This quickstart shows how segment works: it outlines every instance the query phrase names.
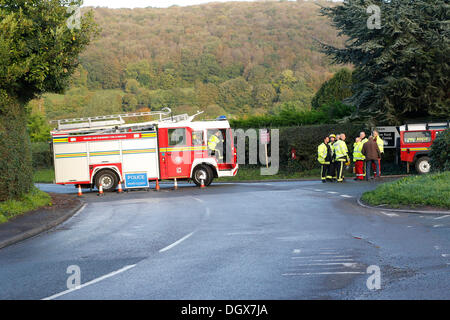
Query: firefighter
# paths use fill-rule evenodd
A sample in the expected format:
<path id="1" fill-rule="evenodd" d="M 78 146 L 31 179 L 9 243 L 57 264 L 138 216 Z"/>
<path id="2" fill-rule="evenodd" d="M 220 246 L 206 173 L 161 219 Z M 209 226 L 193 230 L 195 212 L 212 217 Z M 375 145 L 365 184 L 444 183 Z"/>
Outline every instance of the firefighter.
<path id="1" fill-rule="evenodd" d="M 333 182 L 337 180 L 336 169 L 336 165 L 335 160 L 336 160 L 334 148 L 334 145 L 336 141 L 336 136 L 335 134 L 331 134 L 330 133 L 329 138 L 330 139 L 329 144 L 331 152 L 331 160 L 328 169 L 327 179 Z"/>
<path id="2" fill-rule="evenodd" d="M 360 138 L 362 145 L 368 141 L 368 140 L 364 131 L 363 131 L 361 132 L 360 133 Z"/>
<path id="3" fill-rule="evenodd" d="M 323 143 L 318 146 L 318 162 L 320 163 L 321 167 L 321 177 L 322 183 L 326 183 L 328 172 L 331 161 L 332 154 L 331 153 L 331 149 L 329 143 L 329 137 L 325 137 Z"/>
<path id="4" fill-rule="evenodd" d="M 381 157 L 383 156 L 384 152 L 384 141 L 380 138 L 379 133 L 377 130 L 373 130 L 372 137 L 373 135 L 373 139 L 376 143 L 377 144 L 380 151 L 380 158 L 378 159 L 378 163 L 379 177 L 381 177 Z M 372 168 L 376 173 L 376 164 L 374 163 L 372 163 Z M 375 178 L 378 176 L 376 175 L 378 174 L 374 173 Z"/>
<path id="5" fill-rule="evenodd" d="M 355 141 L 353 151 L 353 160 L 355 163 L 355 170 L 356 178 L 353 180 L 364 180 L 365 173 L 364 167 L 364 163 L 365 157 L 362 153 L 362 148 L 364 143 L 362 141 L 360 136 L 355 139 Z"/>
<path id="6" fill-rule="evenodd" d="M 219 159 L 223 159 L 223 157 L 220 153 L 220 150 L 217 149 L 217 145 L 222 142 L 220 138 L 222 135 L 219 129 L 214 133 L 216 134 L 211 135 L 211 136 L 208 141 L 208 148 L 211 152 L 211 154 L 214 153 Z"/>
<path id="7" fill-rule="evenodd" d="M 348 165 L 350 163 L 350 159 L 348 154 L 348 150 L 347 146 L 345 142 L 346 137 L 347 136 L 343 133 L 339 135 L 339 140 L 334 144 L 334 148 L 336 160 L 335 165 L 336 163 L 337 171 L 337 182 L 343 182 L 344 180 L 344 165 Z"/>

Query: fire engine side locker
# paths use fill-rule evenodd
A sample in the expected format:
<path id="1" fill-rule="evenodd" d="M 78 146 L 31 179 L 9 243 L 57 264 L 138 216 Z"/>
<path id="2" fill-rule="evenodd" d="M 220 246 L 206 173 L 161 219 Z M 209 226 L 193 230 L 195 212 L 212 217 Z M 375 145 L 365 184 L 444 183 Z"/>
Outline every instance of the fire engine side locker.
<path id="1" fill-rule="evenodd" d="M 69 143 L 69 136 L 55 136 L 53 139 L 53 148 L 55 172 L 55 183 L 66 183 L 68 184 L 77 182 L 78 183 L 90 183 L 89 170 L 89 160 L 88 145 L 85 143 Z"/>

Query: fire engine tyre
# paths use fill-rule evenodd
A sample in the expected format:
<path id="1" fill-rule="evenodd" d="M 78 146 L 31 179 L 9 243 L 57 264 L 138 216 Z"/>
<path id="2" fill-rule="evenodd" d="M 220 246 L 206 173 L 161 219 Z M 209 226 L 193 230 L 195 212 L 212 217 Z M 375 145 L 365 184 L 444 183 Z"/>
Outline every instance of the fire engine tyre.
<path id="1" fill-rule="evenodd" d="M 118 184 L 118 179 L 116 174 L 114 171 L 108 169 L 102 170 L 96 174 L 95 179 L 95 184 L 98 190 L 100 183 L 102 183 L 103 191 L 106 192 L 111 192 L 115 191 Z"/>
<path id="2" fill-rule="evenodd" d="M 206 165 L 198 165 L 194 170 L 192 178 L 194 182 L 197 186 L 200 186 L 202 177 L 203 177 L 205 186 L 209 186 L 212 182 L 214 176 L 212 171 L 210 167 Z"/>
<path id="3" fill-rule="evenodd" d="M 422 157 L 418 159 L 415 164 L 416 171 L 420 174 L 426 174 L 430 172 L 430 158 L 428 157 Z"/>

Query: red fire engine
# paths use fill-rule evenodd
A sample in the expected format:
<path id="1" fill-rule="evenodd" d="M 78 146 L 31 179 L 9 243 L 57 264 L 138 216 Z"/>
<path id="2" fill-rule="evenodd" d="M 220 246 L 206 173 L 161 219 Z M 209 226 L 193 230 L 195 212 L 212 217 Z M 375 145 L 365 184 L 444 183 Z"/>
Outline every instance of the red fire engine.
<path id="1" fill-rule="evenodd" d="M 210 185 L 214 178 L 236 175 L 238 168 L 236 152 L 232 132 L 228 121 L 223 117 L 210 121 L 192 121 L 199 113 L 193 116 L 184 115 L 172 116 L 170 109 L 166 108 L 162 111 L 60 120 L 56 120 L 58 128 L 52 131 L 55 174 L 55 183 L 79 185 L 85 188 L 90 188 L 102 186 L 104 191 L 114 191 L 119 182 L 125 183 L 125 188 L 144 186 L 150 181 L 169 179 L 176 180 L 191 180 L 198 185 Z M 159 116 L 159 120 L 126 124 L 123 118 L 135 118 L 145 116 Z M 208 140 L 213 135 L 220 136 L 220 146 L 214 151 L 208 149 Z"/>
<path id="2" fill-rule="evenodd" d="M 430 172 L 429 153 L 433 142 L 438 134 L 448 128 L 449 128 L 449 120 L 445 123 L 435 123 L 413 124 L 407 124 L 399 127 L 400 135 L 400 156 L 401 160 L 407 162 L 408 172 L 410 164 L 414 164 L 418 173 L 423 174 Z"/>

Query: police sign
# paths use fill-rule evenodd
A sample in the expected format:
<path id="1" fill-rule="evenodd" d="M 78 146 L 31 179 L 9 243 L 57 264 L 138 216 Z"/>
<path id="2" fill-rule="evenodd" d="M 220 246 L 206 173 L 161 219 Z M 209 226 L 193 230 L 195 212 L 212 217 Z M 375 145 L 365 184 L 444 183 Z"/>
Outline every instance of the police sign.
<path id="1" fill-rule="evenodd" d="M 397 146 L 397 141 L 400 136 L 397 127 L 393 126 L 386 126 L 384 127 L 377 127 L 377 129 L 379 133 L 380 138 L 384 141 L 384 148 L 396 148 Z"/>
<path id="2" fill-rule="evenodd" d="M 135 172 L 131 173 L 125 173 L 125 188 L 148 188 L 149 184 L 146 172 Z"/>

